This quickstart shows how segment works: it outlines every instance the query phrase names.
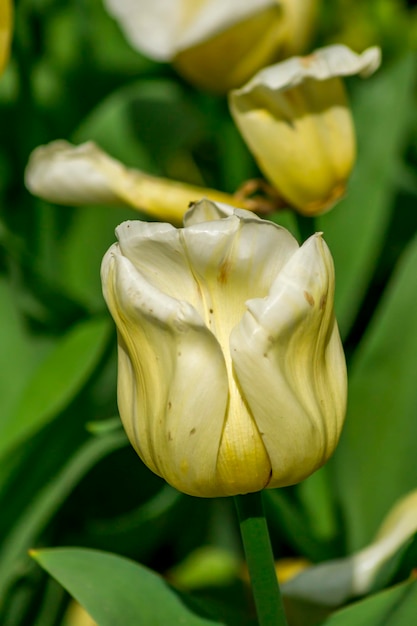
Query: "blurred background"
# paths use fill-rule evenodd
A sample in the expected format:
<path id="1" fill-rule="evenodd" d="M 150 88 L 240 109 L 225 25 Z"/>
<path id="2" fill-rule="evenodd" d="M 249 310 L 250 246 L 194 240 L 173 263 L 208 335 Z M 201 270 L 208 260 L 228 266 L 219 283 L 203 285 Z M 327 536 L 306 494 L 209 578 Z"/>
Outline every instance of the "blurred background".
<path id="1" fill-rule="evenodd" d="M 27 555 L 28 548 L 82 546 L 123 554 L 167 576 L 176 585 L 216 608 L 227 624 L 254 624 L 247 597 L 239 534 L 232 501 L 194 499 L 176 492 L 146 468 L 128 444 L 118 421 L 116 399 L 116 336 L 102 297 L 99 270 L 102 256 L 114 240 L 114 229 L 122 220 L 147 217 L 126 207 L 54 205 L 31 195 L 24 186 L 24 171 L 32 149 L 60 137 L 76 144 L 92 140 L 124 164 L 157 175 L 234 193 L 246 180 L 261 176 L 233 122 L 224 96 L 201 91 L 181 77 L 170 64 L 153 61 L 132 48 L 100 0 L 16 0 L 11 55 L 0 81 L 0 623 L 4 626 L 82 626 L 81 617 L 69 612 L 70 596 Z M 371 79 L 348 78 L 347 85 L 357 131 L 358 157 L 346 197 L 329 213 L 317 219 L 315 228 L 322 230 L 336 261 L 336 311 L 345 345 L 350 377 L 349 414 L 341 444 L 331 462 L 301 485 L 266 493 L 267 514 L 276 558 L 302 558 L 314 563 L 346 555 L 368 544 L 393 502 L 417 486 L 417 270 L 417 101 L 416 83 L 417 14 L 412 2 L 389 0 L 328 0 L 321 3 L 311 49 L 331 43 L 344 43 L 359 52 L 371 45 L 381 45 L 383 64 Z M 269 215 L 299 236 L 298 221 L 290 211 Z M 409 561 L 402 559 L 384 585 L 409 575 Z M 237 597 L 233 612 L 228 604 Z"/>

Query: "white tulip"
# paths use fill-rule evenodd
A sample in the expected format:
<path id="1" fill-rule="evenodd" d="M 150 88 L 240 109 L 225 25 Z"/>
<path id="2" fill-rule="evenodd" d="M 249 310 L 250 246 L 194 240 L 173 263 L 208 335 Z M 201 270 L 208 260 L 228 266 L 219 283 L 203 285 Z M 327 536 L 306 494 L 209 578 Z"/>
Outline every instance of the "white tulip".
<path id="1" fill-rule="evenodd" d="M 222 93 L 247 81 L 259 68 L 291 54 L 303 52 L 314 28 L 318 0 L 103 0 L 107 10 L 118 22 L 132 47 L 158 61 L 170 61 L 191 82 L 209 90 Z"/>
<path id="2" fill-rule="evenodd" d="M 346 399 L 346 373 L 344 356 L 333 312 L 334 274 L 332 258 L 320 234 L 316 234 L 300 247 L 288 231 L 249 212 L 202 200 L 185 215 L 184 228 L 177 229 L 168 224 L 128 221 L 117 227 L 118 242 L 109 249 L 102 263 L 103 293 L 117 327 L 119 346 L 118 402 L 121 418 L 130 440 L 145 464 L 177 489 L 194 496 L 226 496 L 293 484 L 305 478 L 326 462 L 337 445 L 344 418 Z"/>

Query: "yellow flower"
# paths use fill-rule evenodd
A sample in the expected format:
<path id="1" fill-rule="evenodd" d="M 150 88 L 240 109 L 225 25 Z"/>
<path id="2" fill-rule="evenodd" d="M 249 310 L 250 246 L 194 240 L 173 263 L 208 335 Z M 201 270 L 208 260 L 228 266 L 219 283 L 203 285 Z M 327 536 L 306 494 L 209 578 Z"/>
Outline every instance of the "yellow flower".
<path id="1" fill-rule="evenodd" d="M 317 0 L 214 0 L 143 0 L 140 4 L 131 0 L 104 0 L 108 10 L 118 21 L 133 47 L 145 53 L 151 58 L 161 61 L 172 61 L 178 70 L 192 83 L 212 91 L 223 93 L 234 87 L 240 86 L 260 68 L 289 54 L 302 52 L 314 28 Z"/>
<path id="2" fill-rule="evenodd" d="M 11 41 L 12 23 L 13 9 L 11 0 L 1 0 L 0 5 L 0 75 L 3 71 L 9 58 L 10 45 Z"/>
<path id="3" fill-rule="evenodd" d="M 343 352 L 333 312 L 334 270 L 331 255 L 320 234 L 314 235 L 300 247 L 287 230 L 247 212 L 201 200 L 186 214 L 182 230 L 167 224 L 131 221 L 121 224 L 116 231 L 119 242 L 111 247 L 102 261 L 103 294 L 117 327 L 119 347 L 118 400 L 120 415 L 132 445 L 147 466 L 179 490 L 192 495 L 207 497 L 232 495 L 298 483 L 325 463 L 336 447 L 344 420 L 346 396 L 346 372 Z"/>
<path id="4" fill-rule="evenodd" d="M 284 199 L 301 213 L 307 215 L 316 215 L 328 210 L 344 195 L 347 181 L 355 162 L 356 152 L 354 127 L 341 76 L 356 74 L 368 77 L 380 64 L 380 52 L 378 48 L 370 48 L 359 56 L 341 44 L 323 48 L 306 57 L 295 57 L 260 71 L 247 85 L 230 93 L 230 108 L 236 124 L 264 174 Z"/>
<path id="5" fill-rule="evenodd" d="M 141 171 L 129 168 L 107 154 L 91 141 L 75 146 L 63 140 L 56 140 L 46 145 L 40 146 L 31 153 L 25 173 L 25 184 L 31 193 L 53 203 L 75 206 L 89 204 L 126 205 L 149 214 L 150 216 L 178 223 L 182 221 L 183 216 L 190 202 L 205 196 L 215 201 L 230 203 L 234 206 L 250 209 L 256 209 L 256 201 L 241 199 L 226 193 L 153 176 Z"/>

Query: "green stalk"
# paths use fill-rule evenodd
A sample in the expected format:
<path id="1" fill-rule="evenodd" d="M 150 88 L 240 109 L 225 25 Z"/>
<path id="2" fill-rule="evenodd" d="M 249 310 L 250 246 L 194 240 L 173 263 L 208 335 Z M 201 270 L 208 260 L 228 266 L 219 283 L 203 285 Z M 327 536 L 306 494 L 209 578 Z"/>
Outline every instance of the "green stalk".
<path id="1" fill-rule="evenodd" d="M 263 508 L 261 492 L 235 497 L 235 501 L 239 520 L 242 539 L 258 618 L 259 626 L 287 626 L 281 595 L 277 578 L 269 534 Z"/>

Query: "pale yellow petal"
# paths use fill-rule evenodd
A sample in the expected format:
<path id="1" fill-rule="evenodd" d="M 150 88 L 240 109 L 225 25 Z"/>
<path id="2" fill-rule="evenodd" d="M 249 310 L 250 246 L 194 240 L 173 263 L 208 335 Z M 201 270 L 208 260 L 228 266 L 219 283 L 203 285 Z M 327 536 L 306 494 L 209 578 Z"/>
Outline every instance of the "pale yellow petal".
<path id="1" fill-rule="evenodd" d="M 160 219 L 175 222 L 181 221 L 190 204 L 204 197 L 238 206 L 246 206 L 245 202 L 221 192 L 152 176 L 141 171 L 125 167 L 122 163 L 111 157 L 91 142 L 75 146 L 63 140 L 58 140 L 34 150 L 30 157 L 25 174 L 25 183 L 30 192 L 50 202 L 67 205 L 99 204 L 126 205 L 142 211 Z"/>
<path id="2" fill-rule="evenodd" d="M 334 277 L 331 256 L 321 237 L 317 235 L 311 238 L 294 254 L 280 273 L 268 297 L 247 302 L 247 312 L 240 323 L 231 334 L 231 351 L 234 367 L 243 393 L 253 414 L 271 461 L 272 469 L 271 487 L 285 486 L 298 482 L 320 467 L 334 451 L 340 435 L 346 408 L 346 374 L 344 356 L 333 312 Z"/>
<path id="3" fill-rule="evenodd" d="M 216 463 L 228 397 L 228 385 L 224 359 L 219 345 L 213 335 L 207 330 L 195 309 L 187 303 L 167 296 L 149 284 L 128 260 L 122 256 L 116 244 L 108 252 L 103 261 L 102 276 L 104 295 L 118 329 L 119 339 L 118 401 L 120 414 L 130 441 L 147 466 L 179 490 L 191 495 L 224 496 L 216 480 Z"/>
<path id="4" fill-rule="evenodd" d="M 356 151 L 354 126 L 341 77 L 357 73 L 366 76 L 375 71 L 381 61 L 379 48 L 371 48 L 359 55 L 340 45 L 323 48 L 306 57 L 295 57 L 261 70 L 243 87 L 230 93 L 229 102 L 232 115 L 242 135 L 262 171 L 281 197 L 300 212 L 306 215 L 316 215 L 328 210 L 344 195 L 347 182 L 355 161 Z"/>

